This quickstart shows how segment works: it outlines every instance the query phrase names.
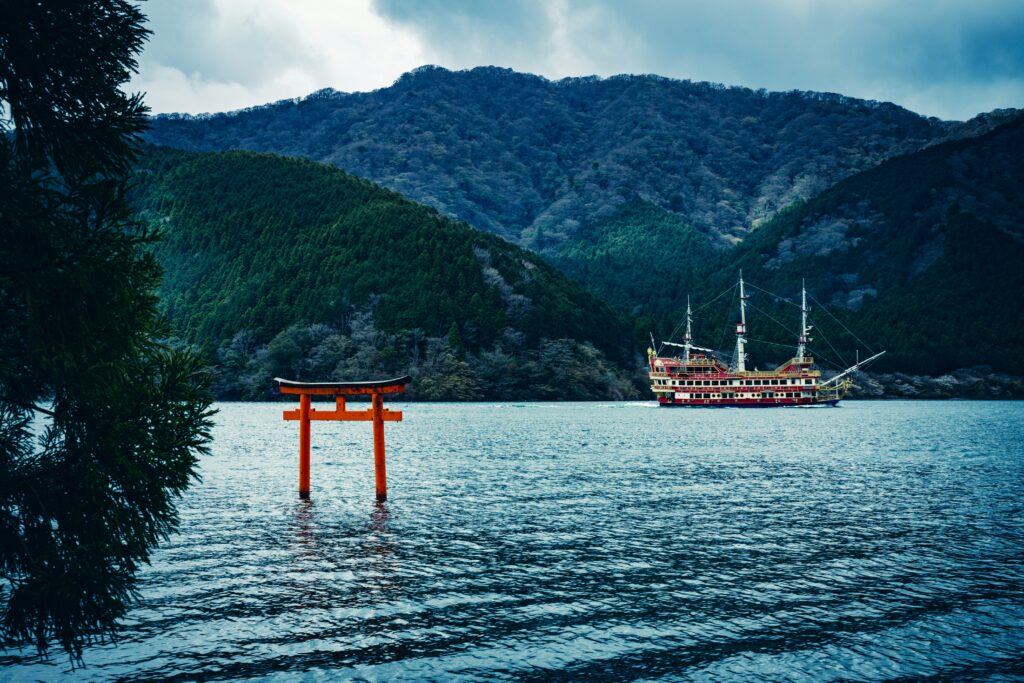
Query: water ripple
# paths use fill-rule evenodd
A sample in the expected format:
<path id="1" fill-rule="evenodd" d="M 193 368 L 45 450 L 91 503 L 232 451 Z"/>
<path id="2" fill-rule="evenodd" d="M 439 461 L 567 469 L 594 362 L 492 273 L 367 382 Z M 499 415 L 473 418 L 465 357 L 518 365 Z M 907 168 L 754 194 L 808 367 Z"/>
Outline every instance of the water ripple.
<path id="1" fill-rule="evenodd" d="M 72 672 L 58 653 L 43 661 L 28 650 L 0 657 L 3 680 L 527 680 L 761 681 L 766 680 L 1024 680 L 1024 403 L 850 403 L 841 409 L 797 411 L 651 411 L 643 404 L 407 405 L 405 423 L 388 426 L 390 503 L 374 505 L 370 432 L 365 424 L 314 424 L 313 501 L 296 499 L 296 425 L 280 421 L 280 405 L 222 404 L 213 454 L 202 462 L 204 480 L 182 501 L 182 530 L 160 549 L 142 575 L 142 602 L 127 615 L 119 642 L 87 648 L 85 669 Z"/>

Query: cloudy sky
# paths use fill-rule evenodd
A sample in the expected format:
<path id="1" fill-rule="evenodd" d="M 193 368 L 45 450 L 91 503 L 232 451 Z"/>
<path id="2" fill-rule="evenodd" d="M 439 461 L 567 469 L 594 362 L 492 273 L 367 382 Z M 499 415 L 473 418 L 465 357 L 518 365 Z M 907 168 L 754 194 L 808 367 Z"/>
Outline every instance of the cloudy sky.
<path id="1" fill-rule="evenodd" d="M 998 107 L 1024 107 L 1024 0 L 269 0 L 151 0 L 143 5 L 153 33 L 130 89 L 145 92 L 153 112 L 209 112 L 230 110 L 310 93 L 325 86 L 349 92 L 387 87 L 402 73 L 425 63 L 454 69 L 493 64 L 555 78 L 593 74 L 646 73 L 775 90 L 819 90 L 894 102 L 920 113 L 960 120 Z"/>

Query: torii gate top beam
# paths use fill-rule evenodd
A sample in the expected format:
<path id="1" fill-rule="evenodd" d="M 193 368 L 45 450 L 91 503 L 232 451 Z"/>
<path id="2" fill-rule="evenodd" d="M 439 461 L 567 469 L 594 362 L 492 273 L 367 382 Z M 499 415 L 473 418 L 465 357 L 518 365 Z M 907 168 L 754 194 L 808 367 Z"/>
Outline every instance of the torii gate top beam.
<path id="1" fill-rule="evenodd" d="M 404 376 L 388 380 L 349 382 L 304 382 L 275 378 L 281 394 L 299 395 L 300 405 L 297 410 L 286 410 L 283 414 L 284 420 L 294 420 L 300 422 L 299 447 L 299 492 L 301 497 L 308 498 L 310 489 L 310 421 L 351 421 L 355 420 L 372 421 L 373 425 L 376 490 L 378 502 L 386 500 L 386 473 L 383 422 L 388 421 L 402 421 L 402 412 L 383 409 L 384 394 L 402 393 L 412 377 Z M 347 410 L 345 396 L 351 395 L 371 395 L 371 408 L 367 410 Z M 312 395 L 335 396 L 335 407 L 334 411 L 319 411 L 311 407 Z"/>
<path id="2" fill-rule="evenodd" d="M 404 391 L 406 385 L 411 382 L 411 377 L 407 375 L 401 377 L 385 380 L 346 382 L 302 382 L 280 378 L 273 378 L 279 385 L 279 390 L 282 394 L 317 395 L 359 395 L 383 393 L 399 393 Z"/>

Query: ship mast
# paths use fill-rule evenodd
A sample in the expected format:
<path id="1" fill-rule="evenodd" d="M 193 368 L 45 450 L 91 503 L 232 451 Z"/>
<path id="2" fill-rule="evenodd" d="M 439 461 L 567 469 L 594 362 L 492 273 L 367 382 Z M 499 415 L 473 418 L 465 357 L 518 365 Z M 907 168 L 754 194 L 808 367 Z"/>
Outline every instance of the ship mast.
<path id="1" fill-rule="evenodd" d="M 805 360 L 807 344 L 812 340 L 809 336 L 811 328 L 807 322 L 808 307 L 807 306 L 807 296 L 805 284 L 805 280 L 802 280 L 801 320 L 801 332 L 798 338 L 797 355 L 796 360 L 801 363 Z"/>
<path id="2" fill-rule="evenodd" d="M 745 348 L 746 334 L 745 303 L 746 299 L 742 274 L 740 269 L 739 280 L 740 321 L 736 326 L 736 337 L 737 335 L 735 370 L 737 372 L 745 372 Z"/>
<path id="3" fill-rule="evenodd" d="M 686 330 L 684 338 L 684 361 L 689 361 L 692 344 L 692 314 L 689 295 L 687 298 L 686 323 Z"/>

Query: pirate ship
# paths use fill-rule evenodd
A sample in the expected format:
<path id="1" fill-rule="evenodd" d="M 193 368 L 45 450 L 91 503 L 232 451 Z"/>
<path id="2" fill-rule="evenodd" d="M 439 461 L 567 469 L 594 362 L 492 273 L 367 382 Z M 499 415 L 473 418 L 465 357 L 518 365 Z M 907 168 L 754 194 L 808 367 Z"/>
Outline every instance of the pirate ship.
<path id="1" fill-rule="evenodd" d="M 735 325 L 736 344 L 731 363 L 727 363 L 719 352 L 694 344 L 692 333 L 693 312 L 687 300 L 686 329 L 682 343 L 667 341 L 658 346 L 653 343 L 648 352 L 651 387 L 661 406 L 753 407 L 814 406 L 834 406 L 844 398 L 852 383 L 851 374 L 886 352 L 881 351 L 823 380 L 822 375 L 808 349 L 812 327 L 808 322 L 807 290 L 803 285 L 801 289 L 801 324 L 794 357 L 772 370 L 747 370 L 747 332 L 745 283 L 741 271 L 738 284 L 739 300 L 739 320 Z M 682 349 L 678 356 L 663 355 L 662 351 L 668 348 Z"/>

